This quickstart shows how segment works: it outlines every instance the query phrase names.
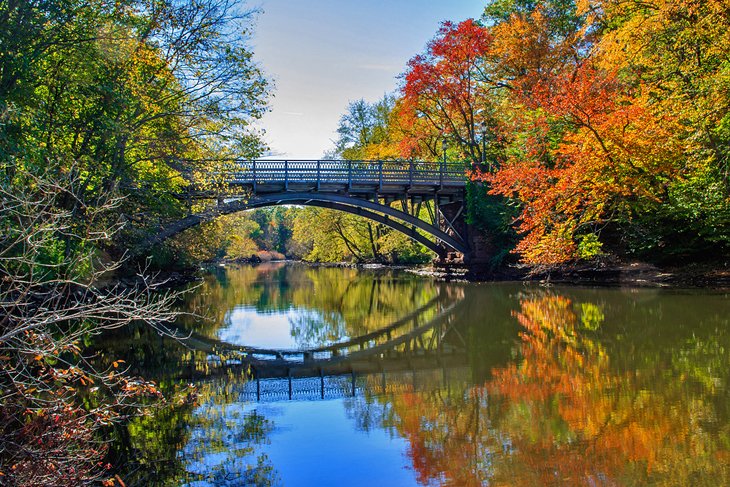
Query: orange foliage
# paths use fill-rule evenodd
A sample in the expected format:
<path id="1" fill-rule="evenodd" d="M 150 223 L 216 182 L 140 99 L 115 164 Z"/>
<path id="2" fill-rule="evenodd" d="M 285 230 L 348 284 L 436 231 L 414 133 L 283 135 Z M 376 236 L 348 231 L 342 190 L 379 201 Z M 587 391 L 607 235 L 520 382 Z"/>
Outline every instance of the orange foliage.
<path id="1" fill-rule="evenodd" d="M 515 120 L 519 130 L 533 135 L 524 141 L 524 150 L 511 156 L 496 175 L 488 179 L 492 184 L 492 192 L 517 198 L 525 204 L 519 228 L 524 235 L 517 248 L 525 262 L 533 264 L 553 264 L 582 257 L 577 237 L 596 232 L 628 201 L 638 199 L 659 201 L 668 183 L 677 173 L 677 161 L 683 152 L 673 136 L 677 124 L 673 119 L 653 113 L 648 97 L 639 90 L 634 93 L 621 84 L 614 73 L 607 73 L 586 62 L 572 70 L 537 82 L 527 97 L 523 97 L 522 104 L 529 109 Z M 555 126 L 564 127 L 557 143 L 549 144 L 550 131 Z"/>
<path id="2" fill-rule="evenodd" d="M 398 113 L 399 122 L 405 132 L 400 144 L 402 156 L 407 157 L 420 154 L 439 155 L 441 137 L 447 137 L 474 160 L 480 160 L 479 148 L 476 142 L 480 125 L 488 120 L 494 110 L 494 101 L 488 92 L 499 85 L 486 69 L 485 57 L 490 55 L 493 37 L 488 29 L 470 19 L 458 24 L 444 23 L 436 38 L 430 42 L 426 53 L 410 60 L 402 89 L 403 97 Z"/>

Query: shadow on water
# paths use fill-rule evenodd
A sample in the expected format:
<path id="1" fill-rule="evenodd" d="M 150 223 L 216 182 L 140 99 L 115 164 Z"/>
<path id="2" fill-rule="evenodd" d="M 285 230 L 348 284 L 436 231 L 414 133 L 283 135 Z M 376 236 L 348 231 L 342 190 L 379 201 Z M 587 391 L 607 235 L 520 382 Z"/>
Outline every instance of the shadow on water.
<path id="1" fill-rule="evenodd" d="M 158 381 L 171 401 L 151 416 L 133 420 L 117 434 L 116 453 L 127 461 L 127 485 L 366 485 L 376 481 L 384 485 L 586 485 L 727 485 L 730 481 L 730 372 L 729 296 L 723 294 L 627 289 L 542 288 L 515 284 L 438 283 L 406 274 L 277 265 L 216 269 L 184 306 L 192 310 L 207 309 L 211 320 L 180 323 L 206 346 L 185 345 L 137 327 L 105 340 L 105 356 L 125 359 L 133 372 Z M 238 326 L 233 311 L 242 308 L 253 310 L 246 318 L 284 316 L 298 348 L 343 350 L 306 358 L 303 354 L 257 358 L 277 362 L 284 372 L 256 375 L 246 354 L 254 355 L 246 343 L 224 343 L 225 331 Z M 377 333 L 411 314 L 418 317 L 389 334 Z M 191 381 L 197 388 L 197 401 L 189 401 L 183 386 Z M 325 361 L 338 361 L 343 370 L 322 370 Z M 376 353 L 357 355 L 372 348 Z"/>

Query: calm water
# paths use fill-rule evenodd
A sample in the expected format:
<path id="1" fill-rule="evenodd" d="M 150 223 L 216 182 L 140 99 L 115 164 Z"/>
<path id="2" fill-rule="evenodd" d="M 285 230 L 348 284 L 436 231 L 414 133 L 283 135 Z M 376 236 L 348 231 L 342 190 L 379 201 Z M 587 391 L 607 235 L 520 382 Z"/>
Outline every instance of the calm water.
<path id="1" fill-rule="evenodd" d="M 124 357 L 136 373 L 159 382 L 170 402 L 149 417 L 136 419 L 121 431 L 115 448 L 127 467 L 127 485 L 283 485 L 287 486 L 408 485 L 730 485 L 730 296 L 719 292 L 640 289 L 600 289 L 493 284 L 440 283 L 405 273 L 270 264 L 214 269 L 183 306 L 205 317 L 182 319 L 181 326 L 205 340 L 269 348 L 294 349 L 346 341 L 382 329 L 412 313 L 419 317 L 367 344 L 356 375 L 301 378 L 264 380 L 257 385 L 231 357 L 190 348 L 140 328 L 122 332 L 108 341 L 108 357 Z M 385 347 L 368 356 L 368 345 Z M 185 386 L 194 383 L 194 395 Z"/>

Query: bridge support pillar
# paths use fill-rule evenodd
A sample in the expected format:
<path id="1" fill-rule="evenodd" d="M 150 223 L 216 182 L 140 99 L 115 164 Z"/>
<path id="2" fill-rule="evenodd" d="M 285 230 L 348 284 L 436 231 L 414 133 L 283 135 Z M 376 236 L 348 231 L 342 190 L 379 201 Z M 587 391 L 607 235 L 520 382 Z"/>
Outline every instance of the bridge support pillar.
<path id="1" fill-rule="evenodd" d="M 467 243 L 468 251 L 463 254 L 444 247 L 443 254 L 439 256 L 438 262 L 444 264 L 489 264 L 494 254 L 494 249 L 490 237 L 466 222 L 466 199 L 459 201 L 439 205 L 439 226 L 442 230 Z"/>
<path id="2" fill-rule="evenodd" d="M 439 228 L 450 235 L 464 242 L 468 243 L 468 226 L 466 222 L 466 211 L 464 199 L 460 201 L 438 204 L 438 213 L 436 216 Z M 464 263 L 468 259 L 470 253 L 468 250 L 466 255 L 443 246 L 443 254 L 439 253 L 438 262 L 444 264 Z"/>

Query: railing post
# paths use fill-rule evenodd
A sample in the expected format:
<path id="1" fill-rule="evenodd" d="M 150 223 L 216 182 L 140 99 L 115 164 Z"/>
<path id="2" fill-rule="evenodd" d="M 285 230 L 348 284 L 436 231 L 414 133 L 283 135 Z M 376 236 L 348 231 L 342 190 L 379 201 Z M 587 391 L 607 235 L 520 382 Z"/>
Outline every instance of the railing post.
<path id="1" fill-rule="evenodd" d="M 413 185 L 413 177 L 414 167 L 414 163 L 413 159 L 410 160 L 409 169 L 409 187 L 412 187 Z"/>
<path id="2" fill-rule="evenodd" d="M 288 160 L 285 160 L 284 163 L 284 167 L 285 171 L 284 176 L 284 187 L 285 191 L 288 191 Z"/>
<path id="3" fill-rule="evenodd" d="M 317 160 L 317 174 L 316 187 L 318 192 L 320 188 L 320 177 L 321 165 L 321 161 L 319 160 Z"/>
<path id="4" fill-rule="evenodd" d="M 383 187 L 383 162 L 381 161 L 380 160 L 378 164 L 379 176 L 379 190 L 382 191 Z"/>
<path id="5" fill-rule="evenodd" d="M 253 190 L 255 194 L 257 188 L 256 171 L 256 160 L 253 160 L 252 162 L 253 178 Z"/>
<path id="6" fill-rule="evenodd" d="M 445 167 L 445 161 L 442 161 L 440 165 L 439 178 L 440 187 L 443 187 L 443 183 Z"/>
<path id="7" fill-rule="evenodd" d="M 347 160 L 348 170 L 348 185 L 347 187 L 348 193 L 351 188 L 352 184 L 352 161 Z"/>

